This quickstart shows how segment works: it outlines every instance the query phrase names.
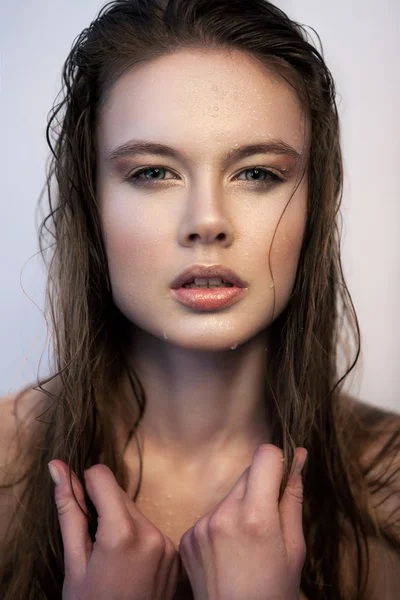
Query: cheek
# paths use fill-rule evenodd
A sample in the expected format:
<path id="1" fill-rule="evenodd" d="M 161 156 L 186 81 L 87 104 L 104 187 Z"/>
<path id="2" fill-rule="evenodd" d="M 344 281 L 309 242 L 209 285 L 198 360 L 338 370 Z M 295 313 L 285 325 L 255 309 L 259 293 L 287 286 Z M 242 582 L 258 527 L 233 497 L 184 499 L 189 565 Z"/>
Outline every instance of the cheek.
<path id="1" fill-rule="evenodd" d="M 272 277 L 275 284 L 275 290 L 282 304 L 281 310 L 285 307 L 289 299 L 295 280 L 303 239 L 306 222 L 306 210 L 303 203 L 299 202 L 293 202 L 293 204 L 289 203 L 283 216 L 278 225 L 271 249 L 271 263 Z"/>
<path id="2" fill-rule="evenodd" d="M 295 215 L 292 213 L 290 216 L 281 220 L 278 227 L 272 244 L 271 253 L 271 267 L 274 280 L 279 280 L 280 286 L 290 285 L 294 282 L 303 238 L 305 224 L 305 220 L 303 214 Z"/>
<path id="3" fill-rule="evenodd" d="M 268 215 L 263 215 L 264 219 L 258 220 L 256 238 L 266 242 L 261 242 L 262 248 L 259 270 L 266 274 L 267 286 L 266 293 L 268 297 L 275 295 L 275 316 L 284 309 L 288 301 L 294 285 L 303 239 L 307 215 L 307 186 L 303 185 L 290 200 L 287 196 L 282 203 L 276 205 Z M 267 223 L 267 232 L 264 224 Z"/>
<path id="4" fill-rule="evenodd" d="M 132 309 L 136 303 L 136 297 L 143 302 L 151 286 L 150 274 L 157 269 L 157 264 L 161 263 L 165 246 L 162 228 L 155 219 L 150 217 L 146 211 L 119 210 L 113 209 L 103 210 L 102 219 L 103 233 L 114 299 L 122 309 L 121 303 L 128 303 Z"/>

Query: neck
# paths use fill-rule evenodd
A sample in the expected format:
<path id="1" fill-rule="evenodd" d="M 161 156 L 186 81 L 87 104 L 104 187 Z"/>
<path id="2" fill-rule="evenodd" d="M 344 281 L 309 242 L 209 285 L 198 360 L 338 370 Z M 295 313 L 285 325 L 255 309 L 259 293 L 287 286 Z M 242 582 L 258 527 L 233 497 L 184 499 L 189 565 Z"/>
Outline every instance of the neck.
<path id="1" fill-rule="evenodd" d="M 212 352 L 185 349 L 168 341 L 163 341 L 139 329 L 135 333 L 135 340 L 128 352 L 128 362 L 134 369 L 144 387 L 146 398 L 145 412 L 139 425 L 138 432 L 145 441 L 147 447 L 166 455 L 186 460 L 190 463 L 209 460 L 214 456 L 232 452 L 241 454 L 254 451 L 255 447 L 270 440 L 270 425 L 268 421 L 268 400 L 266 396 L 265 366 L 267 359 L 268 340 L 265 332 L 233 350 Z"/>

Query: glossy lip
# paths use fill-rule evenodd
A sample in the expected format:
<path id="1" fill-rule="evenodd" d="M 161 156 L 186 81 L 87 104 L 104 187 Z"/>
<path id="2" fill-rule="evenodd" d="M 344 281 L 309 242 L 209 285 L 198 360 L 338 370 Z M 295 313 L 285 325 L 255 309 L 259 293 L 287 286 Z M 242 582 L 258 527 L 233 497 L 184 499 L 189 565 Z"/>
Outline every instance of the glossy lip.
<path id="1" fill-rule="evenodd" d="M 240 288 L 236 285 L 231 287 L 197 288 L 186 288 L 182 287 L 171 290 L 171 294 L 176 300 L 192 309 L 203 311 L 211 311 L 226 308 L 232 305 L 245 296 L 247 292 L 247 288 Z"/>
<path id="2" fill-rule="evenodd" d="M 195 278 L 220 278 L 227 282 L 231 283 L 238 288 L 246 288 L 249 284 L 242 280 L 237 274 L 227 267 L 220 265 L 213 265 L 209 266 L 201 265 L 192 265 L 179 274 L 173 281 L 171 285 L 172 289 L 176 290 L 180 288 L 185 284 L 194 281 Z M 221 290 L 223 288 L 213 288 Z"/>

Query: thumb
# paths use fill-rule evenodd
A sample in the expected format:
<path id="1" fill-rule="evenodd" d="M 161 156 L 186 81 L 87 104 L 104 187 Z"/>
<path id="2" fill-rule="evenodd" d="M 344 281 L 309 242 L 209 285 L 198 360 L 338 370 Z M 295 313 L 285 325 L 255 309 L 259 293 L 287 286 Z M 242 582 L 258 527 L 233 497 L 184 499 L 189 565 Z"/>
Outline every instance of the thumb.
<path id="1" fill-rule="evenodd" d="M 291 559 L 299 563 L 302 567 L 305 557 L 306 551 L 302 523 L 303 501 L 303 484 L 301 472 L 307 458 L 307 449 L 297 447 L 293 464 L 292 471 L 280 502 L 279 509 L 282 532 L 288 555 Z"/>
<path id="2" fill-rule="evenodd" d="M 64 553 L 65 575 L 75 581 L 79 580 L 83 576 L 86 571 L 86 566 L 93 548 L 93 544 L 89 535 L 87 518 L 82 512 L 73 496 L 69 479 L 69 473 L 68 466 L 60 460 L 53 460 L 48 463 L 50 474 L 55 484 L 55 500 L 63 541 Z M 84 491 L 82 486 L 74 472 L 72 471 L 71 476 L 73 488 L 76 496 L 83 509 L 88 512 L 84 497 Z"/>

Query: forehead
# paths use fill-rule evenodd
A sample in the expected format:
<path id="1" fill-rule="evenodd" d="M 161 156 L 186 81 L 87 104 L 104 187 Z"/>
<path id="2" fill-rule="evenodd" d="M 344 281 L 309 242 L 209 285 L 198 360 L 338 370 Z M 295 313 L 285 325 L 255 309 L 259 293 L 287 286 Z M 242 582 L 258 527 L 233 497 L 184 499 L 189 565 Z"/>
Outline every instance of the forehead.
<path id="1" fill-rule="evenodd" d="M 267 137 L 283 139 L 302 154 L 307 124 L 296 92 L 286 81 L 268 69 L 255 58 L 237 50 L 220 50 L 186 49 L 132 67 L 119 78 L 112 88 L 99 117 L 98 138 L 100 150 L 105 147 L 109 148 L 134 137 L 175 144 L 178 149 L 181 143 L 192 148 L 194 152 L 209 152 L 217 144 L 239 145 L 246 142 L 267 141 Z"/>

